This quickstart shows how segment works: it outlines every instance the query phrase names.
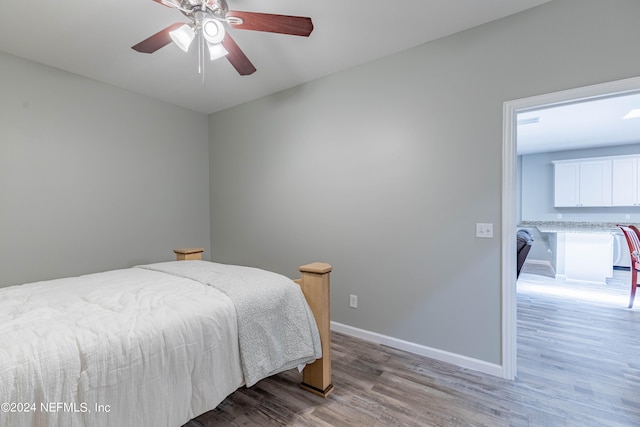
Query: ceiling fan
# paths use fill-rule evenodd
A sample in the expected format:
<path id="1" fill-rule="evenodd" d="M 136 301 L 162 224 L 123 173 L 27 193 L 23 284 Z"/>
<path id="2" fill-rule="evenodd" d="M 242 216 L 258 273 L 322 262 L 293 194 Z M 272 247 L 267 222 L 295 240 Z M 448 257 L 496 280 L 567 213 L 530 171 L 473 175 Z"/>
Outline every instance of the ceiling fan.
<path id="1" fill-rule="evenodd" d="M 208 49 L 210 58 L 212 60 L 225 56 L 240 75 L 250 75 L 257 70 L 226 30 L 224 24 L 237 29 L 268 32 L 308 37 L 314 28 L 311 18 L 306 17 L 228 10 L 227 0 L 152 0 L 165 6 L 177 9 L 191 20 L 187 23 L 177 22 L 131 47 L 136 51 L 144 53 L 152 53 L 172 42 L 186 52 L 193 41 L 197 36 L 199 57 L 199 71 L 202 72 L 205 45 Z"/>

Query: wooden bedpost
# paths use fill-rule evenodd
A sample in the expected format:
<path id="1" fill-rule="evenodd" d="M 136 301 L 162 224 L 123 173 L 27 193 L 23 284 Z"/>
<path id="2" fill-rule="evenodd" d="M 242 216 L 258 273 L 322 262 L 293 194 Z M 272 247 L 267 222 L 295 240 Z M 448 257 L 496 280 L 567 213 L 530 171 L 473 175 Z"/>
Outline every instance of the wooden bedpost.
<path id="1" fill-rule="evenodd" d="M 174 253 L 176 253 L 176 261 L 189 260 L 202 260 L 202 254 L 205 248 L 182 248 L 180 249 L 174 249 Z"/>
<path id="2" fill-rule="evenodd" d="M 330 273 L 333 269 L 330 264 L 316 262 L 299 267 L 302 278 L 296 281 L 300 286 L 314 315 L 319 330 L 323 357 L 304 367 L 301 388 L 323 397 L 327 397 L 333 390 L 331 367 L 330 303 Z"/>

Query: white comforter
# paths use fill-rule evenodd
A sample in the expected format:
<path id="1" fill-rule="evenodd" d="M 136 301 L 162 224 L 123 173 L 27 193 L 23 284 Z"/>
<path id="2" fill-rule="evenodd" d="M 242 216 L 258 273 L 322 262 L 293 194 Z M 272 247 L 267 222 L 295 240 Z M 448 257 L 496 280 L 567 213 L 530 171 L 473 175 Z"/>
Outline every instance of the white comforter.
<path id="1" fill-rule="evenodd" d="M 247 386 L 251 386 L 263 378 L 317 359 L 322 356 L 320 337 L 313 315 L 300 288 L 286 277 L 264 270 L 248 267 L 196 261 L 184 261 L 152 264 L 142 267 L 194 280 L 222 291 L 229 297 L 235 306 L 238 323 L 238 334 L 244 378 Z"/>
<path id="2" fill-rule="evenodd" d="M 29 284 L 0 289 L 0 426 L 162 426 L 177 427 L 198 415 L 215 407 L 244 382 L 240 357 L 236 309 L 229 297 L 219 290 L 190 279 L 144 268 L 133 268 L 77 277 Z"/>

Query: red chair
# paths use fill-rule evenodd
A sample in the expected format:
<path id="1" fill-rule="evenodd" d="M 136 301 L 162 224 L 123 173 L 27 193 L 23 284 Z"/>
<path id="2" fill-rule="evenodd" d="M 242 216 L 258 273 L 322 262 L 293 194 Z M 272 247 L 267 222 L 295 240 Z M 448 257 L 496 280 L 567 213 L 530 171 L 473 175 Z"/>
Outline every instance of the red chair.
<path id="1" fill-rule="evenodd" d="M 630 255 L 631 287 L 630 301 L 629 302 L 628 309 L 633 307 L 636 292 L 638 272 L 640 269 L 640 231 L 635 225 L 623 225 L 619 224 L 617 225 L 622 231 L 628 244 Z"/>

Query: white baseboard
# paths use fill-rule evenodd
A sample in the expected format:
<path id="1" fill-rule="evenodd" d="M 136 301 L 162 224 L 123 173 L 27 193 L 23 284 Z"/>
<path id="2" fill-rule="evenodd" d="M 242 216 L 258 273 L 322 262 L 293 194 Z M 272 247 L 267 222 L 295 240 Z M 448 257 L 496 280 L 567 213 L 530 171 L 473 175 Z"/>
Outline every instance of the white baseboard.
<path id="1" fill-rule="evenodd" d="M 457 354 L 448 352 L 395 338 L 331 321 L 331 330 L 375 343 L 387 346 L 396 349 L 427 357 L 459 366 L 502 378 L 503 376 L 503 366 Z"/>

